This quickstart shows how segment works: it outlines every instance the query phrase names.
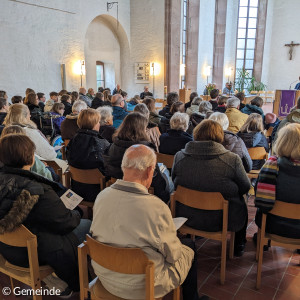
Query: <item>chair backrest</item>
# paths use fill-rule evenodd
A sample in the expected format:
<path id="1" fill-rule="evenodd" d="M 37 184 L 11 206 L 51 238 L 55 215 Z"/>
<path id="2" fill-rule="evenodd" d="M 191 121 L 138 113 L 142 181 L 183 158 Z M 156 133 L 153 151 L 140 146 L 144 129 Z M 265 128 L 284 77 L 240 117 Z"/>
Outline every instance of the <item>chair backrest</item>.
<path id="1" fill-rule="evenodd" d="M 144 252 L 139 248 L 123 248 L 106 245 L 97 241 L 88 235 L 86 235 L 86 240 L 84 243 L 87 247 L 87 253 L 91 258 L 95 262 L 105 268 L 114 272 L 125 274 L 145 274 L 145 280 L 146 300 L 154 300 L 154 263 L 150 261 Z"/>
<path id="2" fill-rule="evenodd" d="M 8 245 L 16 247 L 27 247 L 27 241 L 31 239 L 36 240 L 36 236 L 29 231 L 24 225 L 20 225 L 19 227 L 14 230 L 15 231 L 5 233 L 1 235 L 0 236 L 0 242 L 1 242 Z"/>
<path id="3" fill-rule="evenodd" d="M 255 160 L 268 159 L 268 155 L 264 147 L 254 147 L 252 148 L 248 148 L 248 151 L 250 156 L 252 160 Z"/>
<path id="4" fill-rule="evenodd" d="M 105 176 L 98 170 L 100 169 L 78 169 L 74 167 L 70 166 L 69 167 L 70 174 L 72 179 L 78 182 L 86 184 L 100 184 L 101 186 L 101 190 L 104 189 L 105 185 Z"/>
<path id="5" fill-rule="evenodd" d="M 270 137 L 272 134 L 274 127 L 269 127 L 265 134 L 266 137 Z"/>
<path id="6" fill-rule="evenodd" d="M 276 200 L 274 206 L 270 212 L 273 216 L 274 215 L 290 219 L 295 219 L 300 220 L 300 203 L 298 204 L 290 203 L 279 201 Z"/>
<path id="7" fill-rule="evenodd" d="M 65 146 L 67 146 L 69 144 L 70 140 L 69 139 L 65 139 L 64 142 Z"/>
<path id="8" fill-rule="evenodd" d="M 161 153 L 156 153 L 157 158 L 157 162 L 159 163 L 163 163 L 168 169 L 171 169 L 173 165 L 174 159 L 174 155 L 163 154 Z"/>

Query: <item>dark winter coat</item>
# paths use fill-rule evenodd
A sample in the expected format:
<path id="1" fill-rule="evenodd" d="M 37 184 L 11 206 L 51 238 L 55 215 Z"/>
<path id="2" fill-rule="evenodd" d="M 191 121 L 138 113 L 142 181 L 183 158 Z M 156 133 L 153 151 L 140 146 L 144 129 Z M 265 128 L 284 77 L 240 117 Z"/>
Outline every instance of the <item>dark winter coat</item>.
<path id="1" fill-rule="evenodd" d="M 118 179 L 123 179 L 123 173 L 121 167 L 122 160 L 125 152 L 130 146 L 137 144 L 142 144 L 147 146 L 155 150 L 155 146 L 151 143 L 147 141 L 137 141 L 137 142 L 121 140 L 117 137 L 114 136 L 113 143 L 109 149 L 108 155 L 104 157 L 106 170 L 106 175 Z M 166 189 L 166 183 L 159 170 L 158 164 L 156 167 L 155 174 L 153 178 L 151 186 L 154 188 L 154 194 L 165 202 L 169 201 L 169 193 Z"/>
<path id="2" fill-rule="evenodd" d="M 104 139 L 105 139 L 110 143 L 112 143 L 112 136 L 115 132 L 116 131 L 115 127 L 114 127 L 110 125 L 101 125 L 99 131 L 100 136 Z"/>
<path id="3" fill-rule="evenodd" d="M 143 92 L 140 94 L 140 98 L 143 99 L 148 96 L 152 96 L 151 97 L 154 95 L 150 92 Z"/>
<path id="4" fill-rule="evenodd" d="M 264 113 L 262 109 L 259 107 L 255 105 L 247 104 L 246 104 L 244 108 L 240 110 L 244 113 L 249 115 L 253 113 L 257 113 L 259 114 L 263 117 L 264 117 Z"/>
<path id="5" fill-rule="evenodd" d="M 72 104 L 66 101 L 61 101 L 61 103 L 63 103 L 65 107 L 64 106 L 65 111 L 64 112 L 64 116 L 66 116 L 72 113 Z"/>
<path id="6" fill-rule="evenodd" d="M 252 168 L 252 161 L 247 149 L 247 148 L 243 140 L 235 134 L 229 131 L 224 131 L 224 137 L 223 146 L 228 150 L 238 155 L 242 160 L 242 162 L 246 172 L 248 172 L 253 169 Z"/>
<path id="7" fill-rule="evenodd" d="M 117 128 L 120 126 L 124 119 L 128 114 L 122 107 L 117 106 L 113 106 L 113 114 L 112 112 L 113 118 L 113 125 L 116 129 Z"/>
<path id="8" fill-rule="evenodd" d="M 250 187 L 250 183 L 239 156 L 225 149 L 221 144 L 211 141 L 193 141 L 186 144 L 185 149 L 178 152 L 175 156 L 172 172 L 172 176 L 175 186 L 179 185 L 191 189 L 206 192 L 220 192 L 229 203 L 229 214 L 228 229 L 235 232 L 241 230 L 245 223 L 247 216 L 247 207 L 243 198 L 243 194 L 247 193 Z M 221 211 L 204 211 L 192 208 L 189 208 L 184 205 L 176 203 L 176 215 L 188 218 L 187 225 L 193 228 L 208 231 L 219 231 L 222 227 Z"/>
<path id="9" fill-rule="evenodd" d="M 216 111 L 217 106 L 218 108 L 218 104 L 217 100 L 212 100 L 208 101 L 210 102 L 212 106 L 212 110 L 215 111 Z"/>
<path id="10" fill-rule="evenodd" d="M 182 130 L 169 129 L 168 131 L 160 136 L 160 141 L 159 152 L 162 153 L 167 154 L 174 155 L 180 150 L 185 148 L 186 143 L 187 143 L 193 140 L 193 137 L 189 134 L 185 132 Z"/>
<path id="11" fill-rule="evenodd" d="M 170 129 L 170 120 L 173 115 L 169 113 L 166 113 L 163 118 L 161 118 L 159 125 L 159 126 L 161 133 L 163 133 L 168 132 L 166 131 Z"/>
<path id="12" fill-rule="evenodd" d="M 0 125 L 2 125 L 7 114 L 6 112 L 0 112 Z"/>
<path id="13" fill-rule="evenodd" d="M 39 105 L 29 104 L 28 103 L 28 107 L 31 115 L 31 120 L 37 125 L 38 129 L 41 129 L 40 119 L 42 115 L 42 111 Z"/>
<path id="14" fill-rule="evenodd" d="M 192 124 L 193 128 L 195 128 L 199 123 L 205 119 L 205 115 L 198 113 L 193 113 L 190 118 L 190 120 Z"/>
<path id="15" fill-rule="evenodd" d="M 171 106 L 167 104 L 163 109 L 159 111 L 159 115 L 164 116 L 168 113 L 170 113 L 170 110 Z"/>
<path id="16" fill-rule="evenodd" d="M 31 232 L 37 236 L 38 248 L 38 257 L 41 265 L 48 264 L 53 267 L 55 271 L 60 277 L 62 268 L 68 268 L 67 277 L 62 279 L 67 280 L 69 285 L 73 283 L 74 290 L 78 284 L 77 249 L 79 242 L 76 236 L 72 231 L 80 224 L 80 213 L 76 210 L 71 210 L 67 209 L 59 197 L 65 192 L 58 184 L 34 173 L 20 169 L 5 167 L 1 167 L 0 172 L 0 234 L 12 231 L 23 223 Z M 10 262 L 24 267 L 28 266 L 27 248 L 21 248 L 13 247 L 0 243 L 0 253 Z M 63 260 L 58 257 L 68 257 L 68 261 Z"/>
<path id="17" fill-rule="evenodd" d="M 104 105 L 104 101 L 99 98 L 95 97 L 92 101 L 91 108 L 96 109 L 99 107 L 105 106 Z"/>
<path id="18" fill-rule="evenodd" d="M 216 109 L 213 110 L 216 112 L 218 112 L 225 113 L 226 109 L 226 106 L 224 105 L 218 105 Z"/>
<path id="19" fill-rule="evenodd" d="M 63 140 L 71 140 L 76 134 L 79 129 L 78 125 L 77 124 L 78 114 L 69 114 L 71 115 L 67 115 L 65 119 L 61 124 L 61 135 Z"/>
<path id="20" fill-rule="evenodd" d="M 269 152 L 269 145 L 267 139 L 263 133 L 261 132 L 254 132 L 244 133 L 238 132 L 238 134 L 237 134 L 244 142 L 247 148 L 260 147 L 264 147 L 267 153 Z M 265 162 L 265 160 L 253 160 L 253 164 L 252 169 L 254 170 L 258 170 L 262 167 Z"/>
<path id="21" fill-rule="evenodd" d="M 67 158 L 69 165 L 79 169 L 93 169 L 98 168 L 103 175 L 105 175 L 105 172 L 103 155 L 110 145 L 110 143 L 106 140 L 101 138 L 99 132 L 92 130 L 80 129 L 74 137 L 69 143 L 66 149 Z M 87 184 L 83 184 L 72 180 L 72 190 L 73 190 L 87 201 L 93 202 L 97 196 L 100 191 L 100 185 Z"/>
<path id="22" fill-rule="evenodd" d="M 278 158 L 277 162 L 279 170 L 277 178 L 276 191 L 276 201 L 280 201 L 289 203 L 300 204 L 300 187 L 299 183 L 300 179 L 300 165 L 292 162 L 287 157 Z M 300 239 L 300 215 L 298 219 L 288 219 L 268 214 L 267 219 L 266 228 L 266 232 L 271 233 L 285 237 L 289 238 Z M 261 228 L 261 212 L 258 208 L 255 220 L 256 224 Z"/>
<path id="23" fill-rule="evenodd" d="M 60 115 L 60 114 L 54 112 L 50 112 L 50 113 L 52 116 L 52 120 L 55 131 L 55 135 L 61 135 L 61 124 L 65 119 L 65 117 Z"/>

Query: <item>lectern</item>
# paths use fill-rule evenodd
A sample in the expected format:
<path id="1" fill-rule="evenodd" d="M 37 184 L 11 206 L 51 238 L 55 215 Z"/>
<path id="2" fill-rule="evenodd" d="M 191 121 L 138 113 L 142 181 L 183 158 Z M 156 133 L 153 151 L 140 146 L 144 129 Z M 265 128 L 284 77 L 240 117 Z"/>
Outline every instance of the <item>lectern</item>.
<path id="1" fill-rule="evenodd" d="M 295 106 L 297 103 L 297 101 L 300 96 L 300 90 L 276 90 L 275 96 L 275 100 L 273 106 L 273 112 L 277 115 L 279 119 L 282 119 L 286 117 L 290 112 L 291 108 Z"/>

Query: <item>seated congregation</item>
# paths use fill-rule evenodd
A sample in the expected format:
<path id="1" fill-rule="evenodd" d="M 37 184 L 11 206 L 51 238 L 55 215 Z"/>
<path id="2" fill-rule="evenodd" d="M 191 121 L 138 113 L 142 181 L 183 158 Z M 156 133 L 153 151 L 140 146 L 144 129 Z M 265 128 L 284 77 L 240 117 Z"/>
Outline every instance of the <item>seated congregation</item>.
<path id="1" fill-rule="evenodd" d="M 255 97 L 250 104 L 245 104 L 242 92 L 235 96 L 221 96 L 216 88 L 210 92 L 211 100 L 206 101 L 193 92 L 188 103 L 180 102 L 177 92 L 167 94 L 166 105 L 157 112 L 155 99 L 146 86 L 142 94 L 127 101 L 127 93 L 117 85 L 111 96 L 110 89 L 99 88 L 99 92 L 81 87 L 78 92 L 51 92 L 47 101 L 44 94 L 27 88 L 24 97 L 14 96 L 9 104 L 7 94 L 0 90 L 0 235 L 14 231 L 22 224 L 37 236 L 39 265 L 51 265 L 57 277 L 66 283 L 67 287 L 60 296 L 67 297 L 80 290 L 77 246 L 84 242 L 87 234 L 100 243 L 121 248 L 140 248 L 154 264 L 154 293 L 156 298 L 163 297 L 181 285 L 183 300 L 209 299 L 205 296 L 198 297 L 197 264 L 197 253 L 194 240 L 190 235 L 178 235 L 172 217 L 186 217 L 186 227 L 207 232 L 221 232 L 223 226 L 222 211 L 198 209 L 190 205 L 178 202 L 172 214 L 169 206 L 173 192 L 182 188 L 208 193 L 219 193 L 228 203 L 228 231 L 235 233 L 234 246 L 234 256 L 241 257 L 246 250 L 247 237 L 248 211 L 246 199 L 251 188 L 255 189 L 256 223 L 261 229 L 262 214 L 268 214 L 266 232 L 287 238 L 300 239 L 300 220 L 281 218 L 270 213 L 277 201 L 300 205 L 300 185 L 300 99 L 287 117 L 281 122 L 274 113 L 263 113 L 261 97 Z M 141 275 L 117 273 L 104 267 L 92 259 L 91 265 L 102 285 L 110 294 L 127 299 L 142 299 L 145 295 L 145 277 Z M 26 249 L 10 246 L 0 242 L 0 253 L 9 263 L 24 267 L 29 265 Z M 93 208 L 92 220 L 86 217 L 86 207 L 80 205 L 71 210 L 66 207 L 60 198 L 69 188 L 83 198 L 84 203 Z M 50 161 L 54 161 L 59 165 L 67 162 L 68 168 L 62 178 L 57 175 Z M 252 157 L 252 151 L 259 148 L 266 154 L 259 159 Z M 86 172 L 97 169 L 99 178 L 85 178 Z M 83 181 L 73 178 L 72 169 L 82 173 Z M 268 138 L 265 134 L 270 127 L 274 129 Z M 163 156 L 169 159 L 171 164 L 164 161 Z M 67 172 L 72 176 L 67 183 Z M 257 174 L 254 179 L 248 174 Z"/>

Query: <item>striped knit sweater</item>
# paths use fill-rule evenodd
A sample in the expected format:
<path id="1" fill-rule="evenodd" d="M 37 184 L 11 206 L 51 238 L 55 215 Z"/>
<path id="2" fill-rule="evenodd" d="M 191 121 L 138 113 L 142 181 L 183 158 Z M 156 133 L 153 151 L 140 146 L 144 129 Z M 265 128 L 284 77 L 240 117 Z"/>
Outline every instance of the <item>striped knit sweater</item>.
<path id="1" fill-rule="evenodd" d="M 277 164 L 277 156 L 271 156 L 266 162 L 262 168 L 259 175 L 257 185 L 256 191 L 255 206 L 259 208 L 266 213 L 272 209 L 274 205 L 276 198 L 276 187 L 278 172 L 279 168 Z"/>

